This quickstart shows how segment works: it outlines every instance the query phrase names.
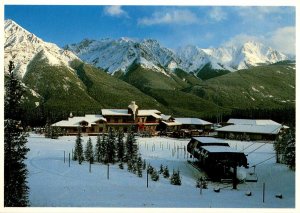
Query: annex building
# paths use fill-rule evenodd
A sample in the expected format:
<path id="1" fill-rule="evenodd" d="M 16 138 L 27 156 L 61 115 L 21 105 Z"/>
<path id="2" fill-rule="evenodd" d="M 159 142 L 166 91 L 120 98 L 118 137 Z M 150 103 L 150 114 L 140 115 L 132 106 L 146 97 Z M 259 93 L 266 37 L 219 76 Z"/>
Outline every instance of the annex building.
<path id="1" fill-rule="evenodd" d="M 229 119 L 227 122 L 226 126 L 219 128 L 215 130 L 220 138 L 230 139 L 245 140 L 275 140 L 279 133 L 290 127 L 288 127 L 280 124 L 272 120 L 256 119 Z"/>

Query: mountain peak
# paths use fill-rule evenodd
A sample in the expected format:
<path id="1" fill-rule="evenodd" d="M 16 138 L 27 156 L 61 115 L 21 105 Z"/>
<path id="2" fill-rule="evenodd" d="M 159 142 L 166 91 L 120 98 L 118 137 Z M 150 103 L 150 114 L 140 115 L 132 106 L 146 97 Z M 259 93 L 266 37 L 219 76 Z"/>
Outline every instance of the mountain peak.
<path id="1" fill-rule="evenodd" d="M 11 20 L 5 20 L 5 36 L 4 47 L 5 55 L 4 59 L 5 67 L 5 71 L 7 71 L 9 61 L 13 61 L 15 65 L 15 72 L 19 78 L 23 78 L 27 71 L 27 67 L 29 64 L 37 54 L 41 53 L 41 59 L 46 59 L 47 62 L 52 65 L 64 65 L 68 66 L 68 63 L 73 60 L 79 58 L 72 53 L 66 50 L 61 49 L 57 45 L 50 43 L 44 41 L 20 26 L 15 22 Z"/>

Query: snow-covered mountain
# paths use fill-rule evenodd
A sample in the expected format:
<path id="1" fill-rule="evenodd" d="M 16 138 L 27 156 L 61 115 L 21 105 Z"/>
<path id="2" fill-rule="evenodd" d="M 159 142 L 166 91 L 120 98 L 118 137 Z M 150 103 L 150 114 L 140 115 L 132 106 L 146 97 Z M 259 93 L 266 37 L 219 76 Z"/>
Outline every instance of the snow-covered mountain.
<path id="1" fill-rule="evenodd" d="M 210 62 L 212 66 L 212 69 L 216 69 L 234 71 L 242 69 L 246 69 L 252 66 L 257 66 L 261 64 L 270 64 L 289 59 L 289 57 L 277 51 L 258 42 L 249 41 L 239 46 L 221 47 L 217 48 L 202 49 L 194 46 L 189 46 L 182 48 L 178 49 L 178 54 L 182 60 L 188 63 L 183 65 L 187 70 L 192 71 L 198 70 L 207 63 Z"/>
<path id="2" fill-rule="evenodd" d="M 203 49 L 192 45 L 180 48 L 175 51 L 164 47 L 156 40 L 152 39 L 136 40 L 128 38 L 112 39 L 90 40 L 86 39 L 79 43 L 68 45 L 63 49 L 52 43 L 45 42 L 41 39 L 26 30 L 11 20 L 6 20 L 4 25 L 5 35 L 4 53 L 5 72 L 7 69 L 9 60 L 14 60 L 17 75 L 22 79 L 26 73 L 28 64 L 39 54 L 51 65 L 57 66 L 61 65 L 68 66 L 71 61 L 79 58 L 83 61 L 106 70 L 112 74 L 118 71 L 126 72 L 135 64 L 139 64 L 143 67 L 168 75 L 168 71 L 173 71 L 176 67 L 188 72 L 197 72 L 208 64 L 215 70 L 224 70 L 235 71 L 240 69 L 244 69 L 262 64 L 270 64 L 291 58 L 260 43 L 250 41 L 240 46 Z"/>
<path id="3" fill-rule="evenodd" d="M 165 48 L 160 45 L 158 41 L 151 39 L 147 39 L 140 41 L 136 41 L 132 39 L 126 38 L 121 38 L 116 40 L 110 39 L 102 39 L 98 41 L 94 40 L 90 40 L 86 39 L 79 43 L 75 44 L 67 45 L 64 49 L 70 50 L 76 54 L 80 58 L 84 61 L 106 70 L 112 74 L 117 71 L 122 71 L 126 72 L 130 66 L 135 63 L 140 64 L 145 68 L 149 68 L 156 71 L 165 72 L 164 68 L 171 69 L 178 66 L 182 61 L 169 49 Z"/>
<path id="4" fill-rule="evenodd" d="M 209 63 L 212 69 L 234 71 L 264 64 L 269 64 L 288 59 L 287 56 L 271 48 L 259 43 L 250 41 L 240 46 L 203 49 L 196 46 L 190 45 L 180 48 L 175 51 L 169 49 L 161 46 L 157 40 L 150 39 L 139 41 L 126 38 L 121 38 L 116 40 L 110 39 L 103 39 L 98 41 L 86 39 L 79 43 L 68 45 L 64 49 L 70 50 L 76 54 L 79 58 L 86 62 L 102 68 L 113 74 L 119 70 L 126 72 L 133 63 L 141 64 L 141 66 L 163 72 L 167 70 L 171 71 L 175 68 L 179 68 L 189 72 L 196 72 Z"/>
<path id="5" fill-rule="evenodd" d="M 8 66 L 9 61 L 12 60 L 16 66 L 15 71 L 18 77 L 23 78 L 26 73 L 28 64 L 32 61 L 36 55 L 40 53 L 42 55 L 42 59 L 46 59 L 49 64 L 52 65 L 57 66 L 61 65 L 68 66 L 70 61 L 74 60 L 79 58 L 71 52 L 60 48 L 56 45 L 52 43 L 45 42 L 41 39 L 26 30 L 13 21 L 11 20 L 5 20 L 4 27 L 5 34 L 4 37 L 4 58 L 5 72 L 7 72 Z"/>

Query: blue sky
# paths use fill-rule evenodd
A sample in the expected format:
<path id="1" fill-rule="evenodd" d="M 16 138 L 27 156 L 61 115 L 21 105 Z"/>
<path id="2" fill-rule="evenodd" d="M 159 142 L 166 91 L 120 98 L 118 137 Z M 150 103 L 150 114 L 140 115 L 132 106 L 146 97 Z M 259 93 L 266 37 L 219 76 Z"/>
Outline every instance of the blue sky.
<path id="1" fill-rule="evenodd" d="M 242 6 L 244 7 L 221 6 L 217 7 L 201 6 L 192 6 L 188 7 L 178 6 L 65 6 L 49 6 L 41 5 L 37 6 L 15 5 L 5 5 L 4 11 L 5 19 L 11 19 L 15 21 L 24 28 L 46 41 L 55 43 L 61 47 L 67 44 L 79 42 L 85 38 L 97 39 L 104 38 L 113 38 L 128 37 L 138 39 L 150 38 L 157 39 L 163 46 L 175 49 L 175 48 L 189 44 L 196 45 L 202 48 L 213 47 L 218 47 L 224 45 L 238 44 L 250 40 L 256 40 L 264 43 L 283 52 L 293 54 L 295 53 L 295 7 L 265 7 L 261 6 L 255 7 Z"/>

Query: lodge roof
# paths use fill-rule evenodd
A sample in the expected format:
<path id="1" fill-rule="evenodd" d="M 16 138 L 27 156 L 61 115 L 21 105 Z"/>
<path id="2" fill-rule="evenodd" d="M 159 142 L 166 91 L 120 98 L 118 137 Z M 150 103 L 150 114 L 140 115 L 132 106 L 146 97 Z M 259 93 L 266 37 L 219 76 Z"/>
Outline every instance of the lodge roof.
<path id="1" fill-rule="evenodd" d="M 182 124 L 195 125 L 210 125 L 213 124 L 209 122 L 198 118 L 175 118 L 175 121 Z"/>
<path id="2" fill-rule="evenodd" d="M 152 116 L 158 119 L 163 117 L 160 115 L 159 115 L 161 112 L 157 110 L 138 110 L 138 114 L 136 115 L 141 116 Z"/>
<path id="3" fill-rule="evenodd" d="M 68 120 L 63 120 L 55 123 L 50 126 L 68 127 L 79 127 L 81 122 L 85 121 L 86 122 L 88 123 L 87 127 L 91 127 L 91 125 L 96 123 L 97 121 L 101 120 L 106 122 L 106 118 L 105 118 L 101 115 L 96 115 L 88 114 L 84 116 L 80 116 L 68 118 Z"/>
<path id="4" fill-rule="evenodd" d="M 102 109 L 101 111 L 103 116 L 113 115 L 124 116 L 129 116 L 132 114 L 129 114 L 127 109 Z"/>
<path id="5" fill-rule="evenodd" d="M 248 125 L 238 124 L 236 125 L 230 125 L 220 128 L 216 129 L 216 131 L 221 132 L 234 132 L 247 133 L 251 133 L 268 134 L 278 134 L 281 129 L 284 126 L 278 125 Z"/>
<path id="6" fill-rule="evenodd" d="M 268 119 L 230 119 L 226 122 L 229 123 L 235 124 L 238 125 L 236 124 L 249 125 L 277 125 L 281 126 L 282 125 L 272 120 Z"/>

